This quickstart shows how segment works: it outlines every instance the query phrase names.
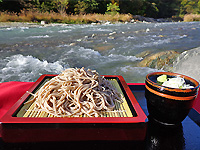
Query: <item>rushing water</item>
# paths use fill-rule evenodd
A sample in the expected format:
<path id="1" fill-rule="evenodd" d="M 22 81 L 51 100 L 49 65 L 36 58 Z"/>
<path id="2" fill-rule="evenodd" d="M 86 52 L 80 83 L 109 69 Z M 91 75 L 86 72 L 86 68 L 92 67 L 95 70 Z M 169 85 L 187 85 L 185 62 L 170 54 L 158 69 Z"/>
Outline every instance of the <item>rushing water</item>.
<path id="1" fill-rule="evenodd" d="M 158 70 L 154 68 L 142 67 L 137 67 L 137 64 L 144 58 L 136 57 L 136 55 L 144 51 L 161 52 L 159 51 L 174 50 L 180 52 L 191 49 L 196 47 L 200 47 L 200 23 L 196 22 L 186 23 L 182 22 L 180 23 L 152 23 L 148 24 L 142 23 L 130 24 L 132 23 L 124 24 L 92 25 L 64 25 L 29 27 L 22 26 L 18 27 L 4 27 L 0 28 L 0 82 L 13 81 L 13 80 L 22 81 L 35 81 L 41 74 L 57 74 L 66 68 L 71 67 L 83 67 L 97 70 L 101 74 L 121 75 L 125 78 L 126 82 L 143 82 L 147 73 L 153 72 Z"/>

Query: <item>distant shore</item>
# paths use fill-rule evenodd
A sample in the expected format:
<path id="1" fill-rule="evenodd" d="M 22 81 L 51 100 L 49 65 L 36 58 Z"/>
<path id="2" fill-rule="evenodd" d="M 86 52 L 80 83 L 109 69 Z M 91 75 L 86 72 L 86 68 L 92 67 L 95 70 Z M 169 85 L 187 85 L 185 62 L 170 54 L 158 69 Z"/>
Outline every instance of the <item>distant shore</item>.
<path id="1" fill-rule="evenodd" d="M 156 18 L 145 17 L 140 15 L 122 14 L 117 13 L 115 14 L 81 14 L 77 15 L 61 14 L 53 12 L 49 13 L 45 13 L 28 11 L 23 13 L 18 14 L 12 13 L 0 12 L 0 27 L 4 26 L 22 26 L 20 25 L 29 26 L 45 25 L 50 24 L 103 24 L 108 23 L 106 24 L 113 23 L 142 23 L 163 22 L 172 22 L 183 21 L 183 19 L 179 17 L 165 18 L 160 18 L 156 19 Z"/>
<path id="2" fill-rule="evenodd" d="M 40 23 L 25 22 L 0 22 L 0 28 L 4 28 L 15 27 L 35 27 L 44 26 L 48 26 L 63 25 L 67 25 L 69 24 L 65 24 L 63 23 L 64 24 L 54 23 L 46 24 L 44 25 Z"/>
<path id="3" fill-rule="evenodd" d="M 146 17 L 138 15 L 122 14 L 111 15 L 101 14 L 97 14 L 77 15 L 68 15 L 63 18 L 57 19 L 57 21 L 51 21 L 56 19 L 55 14 L 51 16 L 46 16 L 48 18 L 44 18 L 46 17 L 44 16 L 40 16 L 40 19 L 34 18 L 37 19 L 33 21 L 30 19 L 24 18 L 24 20 L 20 19 L 21 16 L 6 16 L 9 18 L 3 19 L 3 18 L 0 13 L 0 27 L 30 27 L 49 26 L 53 26 L 75 24 L 90 24 L 97 25 L 104 24 L 129 23 L 151 23 L 170 22 L 180 22 L 184 21 L 185 22 L 200 21 L 200 15 L 194 14 L 188 14 L 183 17 L 184 18 L 179 17 L 165 18 L 157 18 L 159 19 L 154 18 Z M 10 20 L 9 17 L 13 17 Z M 54 19 L 51 18 L 55 17 Z M 35 16 L 30 17 L 31 18 Z"/>
<path id="4" fill-rule="evenodd" d="M 112 21 L 102 20 L 98 22 L 91 22 L 89 23 L 93 25 L 104 24 L 108 24 L 125 23 L 147 23 L 164 22 L 173 22 L 173 20 L 169 19 L 157 19 L 144 17 L 137 15 L 135 16 L 131 19 L 128 21 Z M 2 27 L 6 28 L 11 27 L 33 27 L 44 26 L 48 26 L 69 25 L 68 23 L 50 23 L 46 21 L 43 21 L 39 22 L 0 22 L 0 26 L 2 29 Z"/>

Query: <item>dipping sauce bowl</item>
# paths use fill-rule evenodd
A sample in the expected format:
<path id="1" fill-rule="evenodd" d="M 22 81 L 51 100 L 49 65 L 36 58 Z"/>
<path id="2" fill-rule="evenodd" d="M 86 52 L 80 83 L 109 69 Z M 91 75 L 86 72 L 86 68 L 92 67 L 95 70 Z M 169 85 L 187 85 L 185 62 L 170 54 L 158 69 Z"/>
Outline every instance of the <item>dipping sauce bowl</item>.
<path id="1" fill-rule="evenodd" d="M 145 97 L 147 101 L 147 107 L 149 114 L 149 116 L 159 123 L 166 125 L 175 125 L 179 124 L 185 119 L 193 105 L 198 92 L 199 87 L 199 83 L 194 79 L 190 77 L 176 73 L 168 72 L 155 72 L 151 73 L 146 76 L 145 84 Z M 162 75 L 167 75 L 167 78 L 172 78 L 179 77 L 184 78 L 186 84 L 189 84 L 194 87 L 185 89 L 175 88 L 163 86 L 157 82 L 157 78 Z"/>

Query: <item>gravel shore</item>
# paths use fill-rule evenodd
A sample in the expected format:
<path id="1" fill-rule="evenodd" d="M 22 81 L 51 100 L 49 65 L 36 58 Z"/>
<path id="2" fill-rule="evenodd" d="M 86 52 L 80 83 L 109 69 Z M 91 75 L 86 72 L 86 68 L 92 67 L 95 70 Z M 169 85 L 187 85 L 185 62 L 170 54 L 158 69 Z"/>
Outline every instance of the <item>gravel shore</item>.
<path id="1" fill-rule="evenodd" d="M 27 26 L 28 27 L 32 26 L 36 26 L 40 25 L 36 23 L 32 23 L 18 22 L 0 22 L 0 27 L 20 27 L 22 26 L 26 27 Z"/>
<path id="2" fill-rule="evenodd" d="M 0 28 L 16 27 L 33 27 L 48 26 L 55 26 L 60 25 L 64 26 L 65 25 L 69 25 L 67 24 L 63 24 L 55 23 L 47 24 L 35 23 L 21 22 L 0 22 Z"/>

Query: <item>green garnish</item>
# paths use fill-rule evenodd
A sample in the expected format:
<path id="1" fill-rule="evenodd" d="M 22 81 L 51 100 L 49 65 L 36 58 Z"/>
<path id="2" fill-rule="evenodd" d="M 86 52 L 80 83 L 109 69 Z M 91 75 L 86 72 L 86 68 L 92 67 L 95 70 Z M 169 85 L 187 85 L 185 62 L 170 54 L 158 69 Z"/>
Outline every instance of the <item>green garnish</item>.
<path id="1" fill-rule="evenodd" d="M 189 84 L 186 84 L 186 81 L 184 80 L 185 79 L 179 76 L 175 77 L 167 78 L 167 75 L 163 75 L 165 74 L 161 75 L 158 77 L 157 78 L 157 83 L 160 85 L 173 88 L 186 89 L 193 88 L 195 87 Z"/>
<path id="2" fill-rule="evenodd" d="M 167 75 L 162 75 L 158 77 L 157 80 L 158 82 L 163 83 L 166 81 L 167 81 Z"/>

